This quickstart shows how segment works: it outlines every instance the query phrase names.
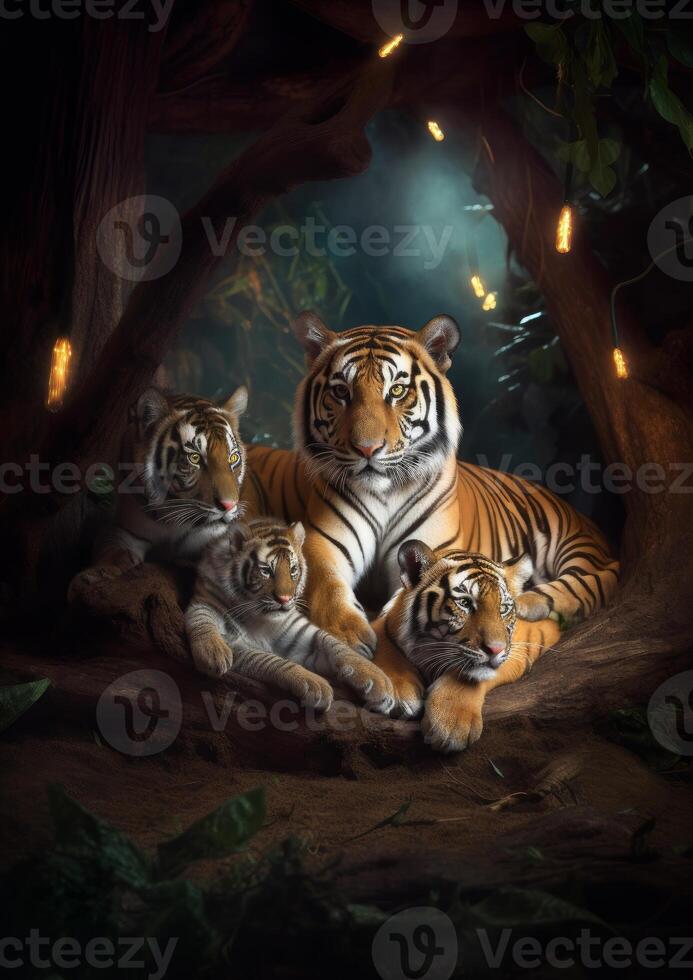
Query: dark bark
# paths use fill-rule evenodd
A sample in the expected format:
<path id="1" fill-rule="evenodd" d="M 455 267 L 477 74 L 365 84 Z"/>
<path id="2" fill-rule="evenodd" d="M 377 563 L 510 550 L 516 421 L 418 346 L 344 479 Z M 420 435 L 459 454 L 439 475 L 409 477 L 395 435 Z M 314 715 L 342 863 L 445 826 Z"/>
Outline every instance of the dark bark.
<path id="1" fill-rule="evenodd" d="M 505 229 L 511 245 L 540 287 L 588 408 L 607 461 L 625 463 L 633 473 L 632 489 L 623 496 L 627 519 L 623 542 L 624 584 L 629 593 L 666 603 L 666 615 L 685 624 L 684 606 L 676 601 L 688 595 L 687 578 L 678 562 L 672 562 L 672 555 L 690 556 L 693 545 L 690 492 L 677 492 L 675 481 L 680 475 L 680 464 L 693 458 L 693 418 L 689 404 L 690 372 L 677 353 L 675 340 L 656 349 L 649 343 L 623 292 L 617 299 L 621 345 L 628 359 L 630 378 L 624 382 L 615 377 L 610 326 L 611 280 L 592 252 L 577 218 L 574 245 L 568 256 L 556 253 L 554 246 L 555 225 L 562 202 L 562 186 L 513 121 L 497 109 L 484 111 L 450 110 L 467 138 L 487 141 L 479 154 L 475 185 L 493 201 L 495 215 Z M 663 467 L 665 490 L 655 493 L 641 489 L 635 477 L 639 467 L 653 462 Z"/>

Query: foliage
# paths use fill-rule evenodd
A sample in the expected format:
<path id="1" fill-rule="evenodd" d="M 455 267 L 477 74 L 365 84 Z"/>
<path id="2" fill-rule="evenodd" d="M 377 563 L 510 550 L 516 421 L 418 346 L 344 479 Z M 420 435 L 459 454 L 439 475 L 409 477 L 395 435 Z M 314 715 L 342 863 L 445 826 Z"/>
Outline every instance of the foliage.
<path id="1" fill-rule="evenodd" d="M 577 138 L 562 142 L 559 153 L 562 160 L 573 165 L 602 197 L 608 196 L 615 187 L 617 176 L 613 166 L 623 149 L 617 140 L 599 136 L 596 107 L 598 98 L 610 94 L 619 72 L 619 63 L 633 59 L 643 76 L 645 93 L 651 104 L 663 119 L 677 127 L 688 152 L 693 154 L 693 116 L 669 86 L 669 57 L 689 67 L 693 59 L 693 43 L 683 24 L 672 21 L 664 32 L 659 27 L 649 27 L 633 6 L 626 18 L 620 10 L 618 16 L 608 9 L 600 9 L 597 16 L 586 17 L 584 12 L 570 11 L 569 16 L 555 23 L 534 22 L 525 28 L 540 57 L 556 69 L 560 112 L 568 119 Z"/>
<path id="2" fill-rule="evenodd" d="M 324 230 L 320 243 L 332 226 L 319 204 L 312 203 L 300 227 L 281 204 L 274 205 L 263 226 L 268 244 L 275 232 L 284 231 L 279 248 L 267 246 L 267 254 L 239 254 L 199 305 L 183 342 L 165 361 L 166 382 L 177 391 L 200 391 L 211 375 L 215 395 L 227 394 L 232 384 L 246 383 L 251 389 L 250 411 L 243 430 L 254 434 L 253 441 L 267 441 L 275 444 L 290 444 L 294 393 L 304 371 L 291 330 L 292 323 L 299 310 L 315 307 L 338 330 L 353 295 L 339 274 L 331 257 L 316 243 L 314 248 L 309 239 L 310 222 Z M 293 231 L 290 239 L 286 229 Z"/>
<path id="3" fill-rule="evenodd" d="M 303 842 L 291 837 L 265 851 L 253 850 L 265 819 L 265 792 L 262 787 L 233 798 L 153 852 L 145 852 L 120 831 L 88 811 L 56 786 L 48 794 L 55 839 L 46 850 L 18 864 L 0 880 L 0 898 L 8 912 L 7 935 L 28 936 L 31 929 L 46 937 L 73 937 L 83 946 L 96 936 L 110 939 L 117 951 L 120 937 L 148 937 L 164 950 L 173 937 L 177 939 L 166 977 L 254 976 L 323 976 L 328 962 L 332 977 L 371 976 L 371 948 L 374 935 L 396 909 L 352 903 L 338 882 L 335 865 L 310 870 Z M 453 883 L 422 889 L 414 904 L 439 907 L 451 917 L 460 939 L 459 963 L 476 975 L 494 972 L 480 954 L 477 930 L 484 928 L 495 948 L 503 929 L 519 929 L 522 935 L 568 934 L 584 923 L 607 935 L 613 930 L 589 904 L 593 889 L 580 890 L 572 872 L 568 888 L 560 894 L 537 888 L 506 887 L 465 889 Z M 83 979 L 124 974 L 122 969 L 83 964 L 70 968 L 70 975 Z M 226 859 L 222 867 L 204 879 L 185 873 L 194 860 Z M 152 975 L 157 967 L 147 943 L 137 952 L 145 967 L 134 975 Z M 397 825 L 402 809 L 385 824 Z"/>

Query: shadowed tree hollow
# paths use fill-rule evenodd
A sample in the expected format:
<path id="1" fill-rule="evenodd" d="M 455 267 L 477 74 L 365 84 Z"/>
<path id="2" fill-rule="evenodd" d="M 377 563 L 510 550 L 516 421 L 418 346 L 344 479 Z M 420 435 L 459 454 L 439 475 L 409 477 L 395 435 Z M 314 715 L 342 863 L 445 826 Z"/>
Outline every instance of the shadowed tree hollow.
<path id="1" fill-rule="evenodd" d="M 564 159 L 551 153 L 521 112 L 523 103 L 532 104 L 550 125 L 565 124 L 569 159 L 605 192 L 601 128 L 621 114 L 623 141 L 637 138 L 642 159 L 666 156 L 671 190 L 689 162 L 691 120 L 682 101 L 690 81 L 687 66 L 665 52 L 652 51 L 611 25 L 601 56 L 588 24 L 586 38 L 552 26 L 532 33 L 512 13 L 491 20 L 476 3 L 460 3 L 453 28 L 434 43 L 402 46 L 385 59 L 377 55 L 385 37 L 368 3 L 256 3 L 176 3 L 166 29 L 153 30 L 154 21 L 123 18 L 23 21 L 3 41 L 6 92 L 20 86 L 27 99 L 9 103 L 5 130 L 12 147 L 2 247 L 3 282 L 2 399 L 3 458 L 23 470 L 36 455 L 45 469 L 46 492 L 7 492 L 0 501 L 7 539 L 3 601 L 9 620 L 37 604 L 58 608 L 99 517 L 82 486 L 73 493 L 56 493 L 49 475 L 67 461 L 85 475 L 92 464 L 115 461 L 128 410 L 150 381 L 225 255 L 211 251 L 209 231 L 220 241 L 229 215 L 237 219 L 222 252 L 230 253 L 242 228 L 298 184 L 353 176 L 368 168 L 371 152 L 365 129 L 378 112 L 395 107 L 423 120 L 434 116 L 466 146 L 459 166 L 471 172 L 476 189 L 490 199 L 514 256 L 540 289 L 587 407 L 606 459 L 635 473 L 647 465 L 660 467 L 665 485 L 655 494 L 635 483 L 623 499 L 627 518 L 621 543 L 623 579 L 615 604 L 564 637 L 553 655 L 538 666 L 531 683 L 499 691 L 489 700 L 488 717 L 519 712 L 543 718 L 593 716 L 624 700 L 639 701 L 690 657 L 689 568 L 693 552 L 690 485 L 681 479 L 681 465 L 693 458 L 690 318 L 662 306 L 662 324 L 643 321 L 627 289 L 618 297 L 618 320 L 630 376 L 620 381 L 613 370 L 610 328 L 611 292 L 617 280 L 584 213 L 576 213 L 575 244 L 567 257 L 554 249 L 555 225 L 564 198 Z M 132 221 L 145 188 L 145 136 L 161 133 L 250 133 L 248 144 L 182 219 L 182 251 L 170 273 L 135 284 L 117 276 L 118 254 L 105 264 L 96 246 L 97 227 L 110 208 L 132 197 Z M 117 622 L 134 644 L 151 643 L 184 660 L 186 654 L 176 588 L 164 574 L 148 568 L 124 596 L 104 588 L 95 601 L 94 618 Z M 61 335 L 70 335 L 73 351 L 73 379 L 62 412 L 46 413 L 44 402 L 52 346 Z M 628 98 L 605 99 L 617 71 L 622 86 L 637 93 L 644 127 L 635 134 L 627 127 Z M 272 16 L 293 33 L 289 53 L 279 41 L 262 48 Z M 644 270 L 643 252 L 633 248 L 625 279 Z M 603 213 L 605 230 L 621 220 L 616 209 Z M 649 101 L 642 101 L 642 74 L 650 76 Z"/>

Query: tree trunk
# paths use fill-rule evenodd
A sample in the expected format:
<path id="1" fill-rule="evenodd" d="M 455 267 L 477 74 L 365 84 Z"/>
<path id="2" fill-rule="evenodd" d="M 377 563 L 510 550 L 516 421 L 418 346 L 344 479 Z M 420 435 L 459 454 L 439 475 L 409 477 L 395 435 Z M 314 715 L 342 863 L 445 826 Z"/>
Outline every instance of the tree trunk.
<path id="1" fill-rule="evenodd" d="M 691 521 L 691 491 L 679 493 L 674 485 L 682 463 L 693 458 L 693 420 L 688 393 L 691 374 L 666 344 L 657 350 L 649 344 L 637 319 L 628 308 L 627 292 L 617 299 L 618 324 L 631 375 L 625 382 L 615 378 L 610 327 L 611 281 L 591 250 L 576 215 L 575 243 L 569 255 L 556 253 L 553 242 L 556 222 L 562 203 L 562 190 L 545 163 L 507 116 L 491 111 L 477 118 L 458 113 L 465 132 L 470 138 L 483 136 L 491 150 L 481 152 L 475 178 L 477 188 L 492 199 L 495 214 L 509 237 L 510 243 L 541 289 L 586 403 L 607 460 L 624 463 L 635 473 L 644 464 L 657 463 L 665 469 L 664 492 L 647 493 L 633 479 L 633 489 L 623 495 L 627 516 L 623 553 L 630 588 L 656 586 L 673 576 L 680 583 L 680 567 L 673 569 L 670 561 L 676 552 L 688 554 L 693 540 Z"/>

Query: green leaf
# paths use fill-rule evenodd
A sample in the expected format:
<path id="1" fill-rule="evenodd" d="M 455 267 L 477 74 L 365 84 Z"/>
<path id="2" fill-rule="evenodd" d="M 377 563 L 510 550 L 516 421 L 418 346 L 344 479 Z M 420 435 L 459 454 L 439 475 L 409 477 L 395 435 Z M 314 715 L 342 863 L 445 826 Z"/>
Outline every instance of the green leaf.
<path id="1" fill-rule="evenodd" d="M 69 796 L 62 786 L 55 784 L 48 787 L 49 810 L 53 824 L 56 844 L 60 852 L 92 863 L 97 862 L 114 879 L 122 881 L 135 888 L 146 886 L 150 881 L 150 864 L 145 854 L 122 832 L 107 822 L 100 819 Z"/>
<path id="2" fill-rule="evenodd" d="M 50 685 L 50 681 L 46 678 L 38 681 L 29 682 L 0 689 L 0 732 L 5 731 L 9 726 L 29 709 L 45 692 Z"/>
<path id="3" fill-rule="evenodd" d="M 576 59 L 574 63 L 574 97 L 575 105 L 574 109 L 575 121 L 578 127 L 580 137 L 585 140 L 589 157 L 592 162 L 596 160 L 598 149 L 598 134 L 593 99 L 586 73 L 581 62 Z"/>
<path id="4" fill-rule="evenodd" d="M 536 46 L 538 55 L 549 64 L 556 66 L 565 62 L 568 56 L 568 42 L 559 24 L 552 25 L 539 22 L 526 25 L 524 30 Z"/>
<path id="5" fill-rule="evenodd" d="M 551 352 L 547 346 L 543 346 L 534 349 L 529 352 L 528 359 L 528 363 L 532 379 L 538 384 L 546 384 L 551 381 L 553 374 L 553 358 Z"/>
<path id="6" fill-rule="evenodd" d="M 662 118 L 676 126 L 689 152 L 693 154 L 693 117 L 675 93 L 669 88 L 668 79 L 668 66 L 666 57 L 662 55 L 657 61 L 649 85 L 649 90 L 653 105 Z"/>
<path id="7" fill-rule="evenodd" d="M 565 162 L 572 162 L 576 169 L 586 174 L 591 170 L 592 164 L 585 139 L 572 142 L 561 142 L 558 149 L 558 157 Z"/>
<path id="8" fill-rule="evenodd" d="M 600 193 L 602 197 L 606 197 L 613 189 L 616 183 L 616 174 L 611 165 L 618 158 L 622 146 L 615 140 L 606 138 L 598 140 L 597 156 L 589 172 L 589 180 L 593 187 Z"/>
<path id="9" fill-rule="evenodd" d="M 472 914 L 481 924 L 492 927 L 518 927 L 528 925 L 545 925 L 561 923 L 590 922 L 605 926 L 607 925 L 591 912 L 541 890 L 508 887 L 499 889 L 472 907 Z"/>
<path id="10" fill-rule="evenodd" d="M 610 87 L 617 74 L 618 70 L 611 46 L 610 40 L 602 20 L 592 21 L 587 47 L 584 58 L 589 79 L 593 86 L 597 88 L 601 86 Z"/>
<path id="11" fill-rule="evenodd" d="M 399 826 L 404 823 L 404 819 L 411 805 L 411 800 L 401 805 L 395 813 L 385 818 L 361 833 L 347 839 L 349 841 L 356 840 L 376 830 L 389 826 Z"/>
<path id="12" fill-rule="evenodd" d="M 194 823 L 180 835 L 158 846 L 159 867 L 163 875 L 175 874 L 191 862 L 202 859 L 213 859 L 225 857 L 242 848 L 260 829 L 265 819 L 266 805 L 264 787 L 258 787 L 244 794 L 231 798 L 214 811 Z"/>
<path id="13" fill-rule="evenodd" d="M 677 23 L 675 27 L 670 26 L 667 32 L 666 39 L 669 52 L 675 60 L 689 68 L 693 68 L 693 29 L 689 28 L 685 29 L 683 24 Z"/>

